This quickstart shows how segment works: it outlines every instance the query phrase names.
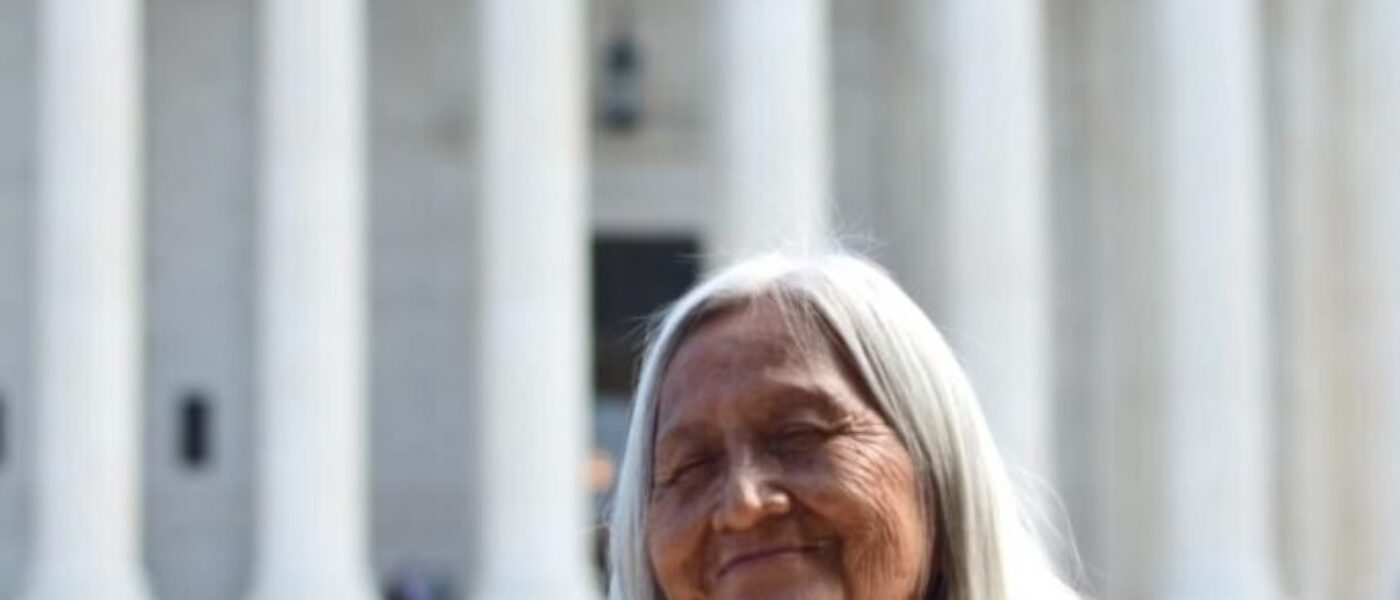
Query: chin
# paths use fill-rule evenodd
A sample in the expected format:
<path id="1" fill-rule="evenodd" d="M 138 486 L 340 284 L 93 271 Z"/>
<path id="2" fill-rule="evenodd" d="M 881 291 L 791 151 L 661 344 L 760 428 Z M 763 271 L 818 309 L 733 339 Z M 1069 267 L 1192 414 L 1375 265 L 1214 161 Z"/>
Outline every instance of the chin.
<path id="1" fill-rule="evenodd" d="M 750 566 L 725 575 L 715 586 L 713 600 L 841 600 L 846 597 L 841 579 L 826 571 L 813 568 L 796 560 L 774 560 Z"/>
<path id="2" fill-rule="evenodd" d="M 749 586 L 724 586 L 713 596 L 713 600 L 844 600 L 846 596 L 841 586 L 818 582 L 766 582 L 762 584 Z"/>

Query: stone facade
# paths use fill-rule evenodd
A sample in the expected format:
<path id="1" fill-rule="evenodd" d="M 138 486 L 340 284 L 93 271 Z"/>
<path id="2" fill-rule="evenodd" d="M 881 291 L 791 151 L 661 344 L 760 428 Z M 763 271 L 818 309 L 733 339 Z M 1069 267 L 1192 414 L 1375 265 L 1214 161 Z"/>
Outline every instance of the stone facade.
<path id="1" fill-rule="evenodd" d="M 956 36 L 1003 31 L 971 11 L 946 19 L 911 0 L 828 2 L 829 98 L 822 105 L 830 122 L 827 232 L 883 261 L 940 322 L 963 355 L 1041 361 L 1034 390 L 994 380 L 979 385 L 1032 402 L 1041 417 L 1005 426 L 1024 410 L 988 407 L 1005 445 L 1059 493 L 1098 598 L 1210 597 L 1202 582 L 1232 582 L 1230 597 L 1385 600 L 1400 594 L 1396 523 L 1400 388 L 1394 375 L 1400 226 L 1394 156 L 1399 95 L 1400 13 L 1384 0 L 1231 0 L 1230 8 L 1164 0 L 1129 3 L 1045 0 L 1025 18 L 1038 37 L 1028 64 L 997 54 L 1004 71 L 976 67 L 1006 46 Z M 254 0 L 151 0 L 144 3 L 144 356 L 141 416 L 144 568 L 159 598 L 232 600 L 246 594 L 256 560 L 258 289 L 261 6 Z M 473 0 L 397 0 L 365 3 L 368 308 L 369 556 L 381 585 L 407 572 L 445 576 L 463 598 L 482 570 L 476 449 L 481 353 L 474 317 L 482 307 L 481 3 Z M 693 241 L 714 252 L 716 227 L 765 213 L 721 202 L 720 113 L 721 18 L 706 3 L 683 0 L 592 0 L 587 7 L 590 171 L 588 223 L 595 239 Z M 34 530 L 35 259 L 39 161 L 40 0 L 0 4 L 0 598 L 19 594 Z M 1014 295 L 1037 303 L 1049 322 L 1003 338 L 958 320 L 996 295 L 976 271 L 1006 245 L 986 245 L 978 226 L 1026 245 L 1017 256 L 1040 257 L 1043 281 Z M 1036 201 L 1005 227 L 978 219 L 979 184 L 1019 170 L 993 148 L 982 162 L 949 160 L 979 151 L 980 131 L 1040 147 Z M 1031 91 L 1039 116 L 1003 123 L 987 105 L 958 106 L 944 91 L 959 84 Z M 597 402 L 597 446 L 616 449 L 621 404 L 615 397 Z M 635 90 L 607 65 L 619 38 L 635 43 L 640 69 Z M 1239 511 L 1243 540 L 1224 521 L 1220 546 L 1198 529 L 1213 505 Z M 602 113 L 616 97 L 641 99 L 634 128 L 611 128 Z M 1224 485 L 1195 471 L 1222 454 L 1234 470 Z M 1035 3 L 1007 0 L 976 4 L 1002 18 Z M 1224 350 L 1231 369 L 1215 374 L 1195 353 Z M 981 175 L 958 186 L 943 169 L 955 164 Z M 1194 261 L 1224 265 L 1213 279 L 1195 279 Z M 1201 396 L 1182 396 L 1217 374 L 1228 380 Z M 1030 88 L 978 76 L 1020 77 L 1038 73 Z M 973 368 L 1015 381 L 1017 368 Z M 1215 393 L 1238 412 L 1203 402 Z"/>

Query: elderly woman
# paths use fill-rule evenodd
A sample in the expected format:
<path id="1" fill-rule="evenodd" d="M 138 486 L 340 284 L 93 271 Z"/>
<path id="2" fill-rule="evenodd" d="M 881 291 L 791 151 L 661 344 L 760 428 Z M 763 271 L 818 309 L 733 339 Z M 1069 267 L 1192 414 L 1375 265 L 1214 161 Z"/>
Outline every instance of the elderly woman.
<path id="1" fill-rule="evenodd" d="M 684 296 L 665 314 L 646 351 L 611 519 L 610 596 L 612 600 L 826 599 L 885 600 L 1013 600 L 1078 598 L 1055 572 L 1031 530 L 1023 523 L 1006 473 L 967 379 L 934 326 L 888 276 L 865 260 L 844 254 L 799 260 L 773 256 L 751 260 L 722 271 Z"/>

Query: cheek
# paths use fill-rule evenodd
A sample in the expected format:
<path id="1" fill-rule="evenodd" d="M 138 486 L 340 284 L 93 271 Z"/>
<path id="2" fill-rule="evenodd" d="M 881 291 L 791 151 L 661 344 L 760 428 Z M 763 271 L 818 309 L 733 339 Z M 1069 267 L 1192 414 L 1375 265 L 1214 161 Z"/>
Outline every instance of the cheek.
<path id="1" fill-rule="evenodd" d="M 657 580 L 668 599 L 677 600 L 702 597 L 701 586 L 704 564 L 704 539 L 706 522 L 697 508 L 698 502 L 674 503 L 662 498 L 649 505 L 646 527 L 648 557 Z"/>
<path id="2" fill-rule="evenodd" d="M 893 439 L 868 440 L 853 439 L 837 441 L 797 479 L 797 494 L 810 510 L 828 523 L 841 540 L 844 577 L 852 598 L 895 598 L 912 594 L 925 570 L 929 549 L 917 482 L 911 460 L 905 450 Z"/>

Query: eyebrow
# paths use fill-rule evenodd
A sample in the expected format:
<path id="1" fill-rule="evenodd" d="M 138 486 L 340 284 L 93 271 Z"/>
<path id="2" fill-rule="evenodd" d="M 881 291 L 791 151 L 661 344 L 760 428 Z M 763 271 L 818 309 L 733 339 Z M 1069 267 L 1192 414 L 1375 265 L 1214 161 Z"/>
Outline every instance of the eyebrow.
<path id="1" fill-rule="evenodd" d="M 778 417 L 802 410 L 810 410 L 823 418 L 837 420 L 846 416 L 849 412 L 841 407 L 839 399 L 826 388 L 820 385 L 806 384 L 778 381 L 755 400 L 759 405 L 758 411 L 761 416 L 768 418 Z"/>
<path id="2" fill-rule="evenodd" d="M 713 437 L 709 427 L 698 423 L 688 423 L 670 429 L 663 435 L 658 435 L 654 450 L 655 456 L 658 458 L 667 452 L 675 450 L 677 446 L 698 440 Z"/>

